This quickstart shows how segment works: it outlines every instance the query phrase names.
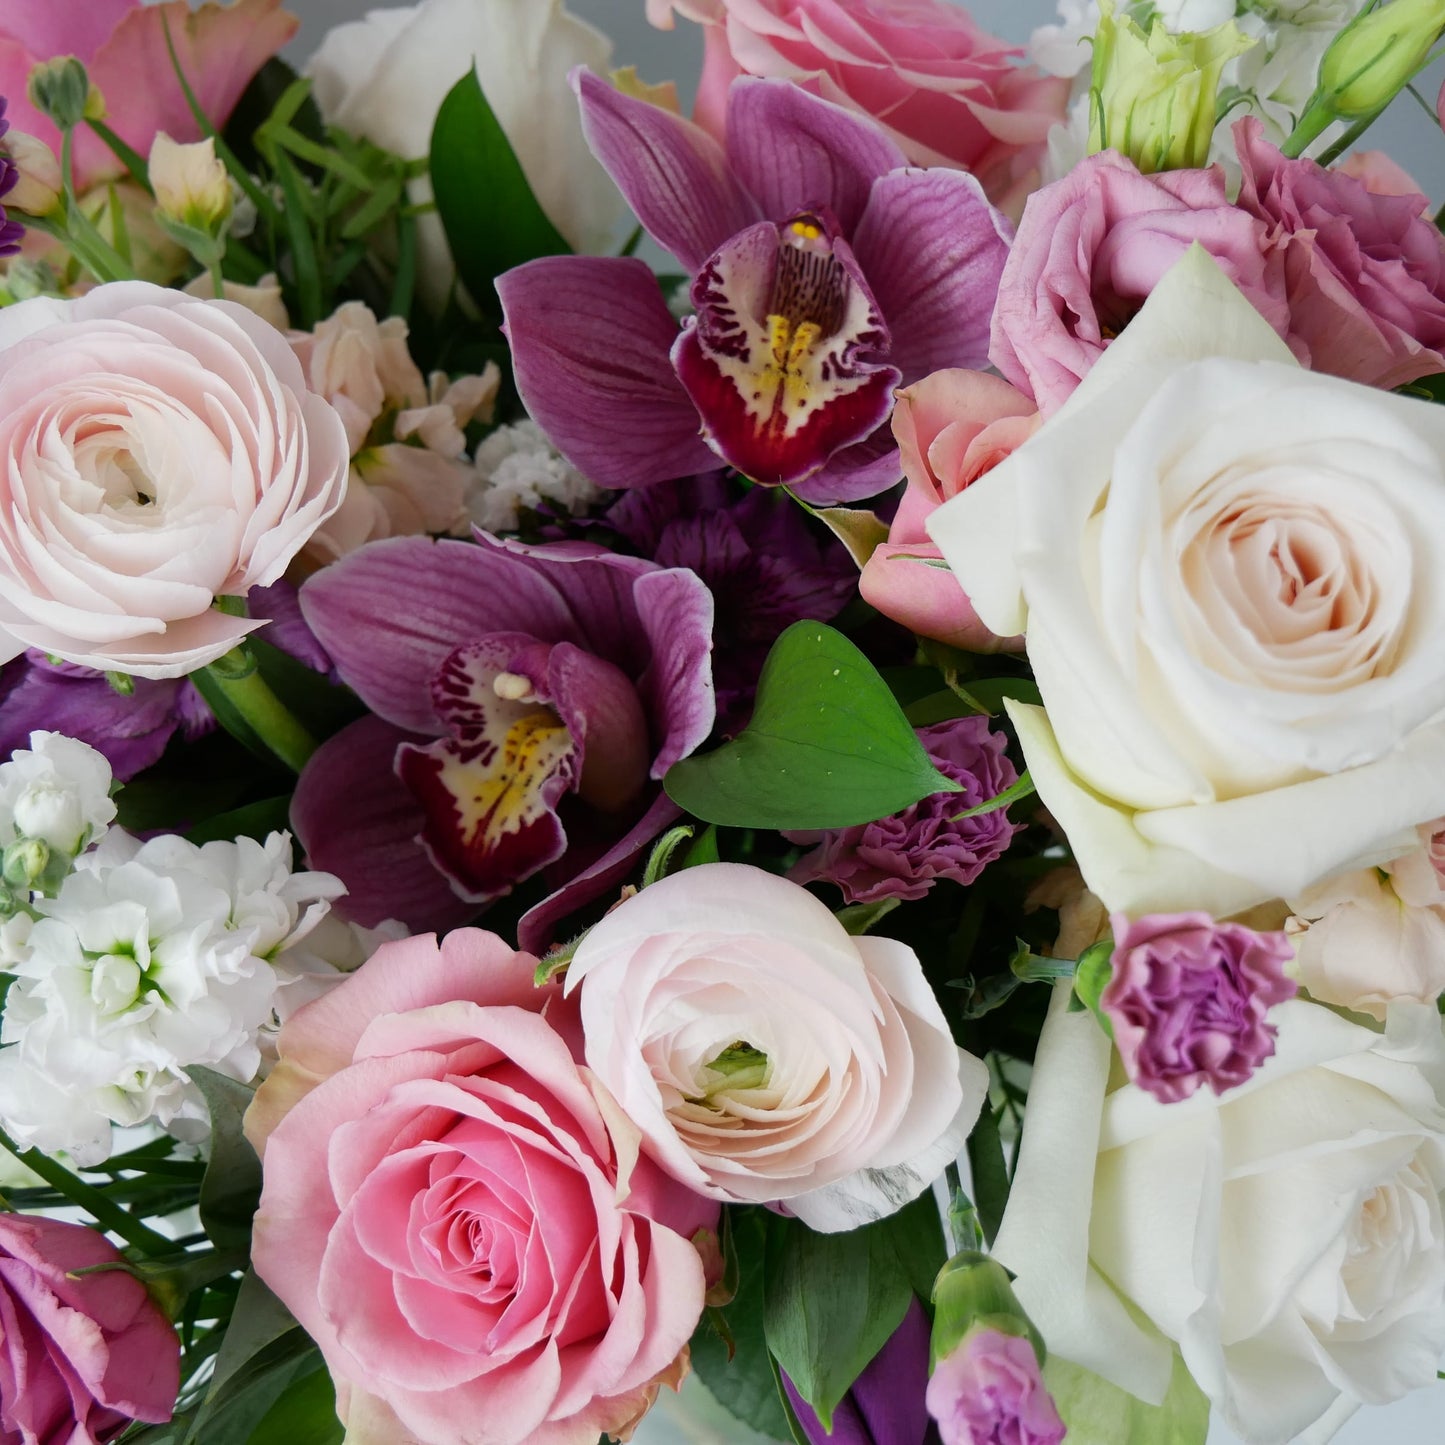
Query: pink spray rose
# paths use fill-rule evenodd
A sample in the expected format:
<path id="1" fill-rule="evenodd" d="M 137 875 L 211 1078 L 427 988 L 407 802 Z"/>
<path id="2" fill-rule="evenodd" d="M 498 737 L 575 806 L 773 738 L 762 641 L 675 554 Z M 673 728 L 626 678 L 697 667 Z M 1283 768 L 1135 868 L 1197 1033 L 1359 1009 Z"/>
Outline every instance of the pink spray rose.
<path id="1" fill-rule="evenodd" d="M 1023 51 L 984 32 L 964 8 L 941 0 L 904 0 L 880 6 L 875 0 L 647 0 L 651 23 L 670 29 L 675 11 L 706 26 L 706 52 L 694 119 L 721 139 L 728 84 L 741 74 L 791 79 L 822 97 L 879 121 L 914 165 L 963 168 L 977 175 L 994 202 L 1014 214 L 1035 178 L 1050 127 L 1062 119 L 1070 83 L 1017 63 Z"/>
<path id="2" fill-rule="evenodd" d="M 874 550 L 858 582 L 863 598 L 888 617 L 922 636 L 970 651 L 989 652 L 1008 645 L 985 628 L 925 529 L 926 517 L 1001 462 L 1038 429 L 1041 420 L 1029 399 L 1007 382 L 984 372 L 947 368 L 897 392 L 892 424 L 907 481 L 906 492 L 890 527 L 888 541 Z"/>
<path id="3" fill-rule="evenodd" d="M 283 0 L 210 0 L 193 12 L 187 0 L 152 5 L 140 0 L 85 0 L 81 3 L 59 3 L 55 0 L 9 0 L 0 10 L 0 93 L 8 97 L 12 124 L 60 151 L 60 132 L 27 101 L 27 78 L 33 65 L 56 56 L 73 54 L 85 64 L 92 83 L 105 99 L 105 121 L 129 146 L 146 156 L 158 131 L 178 141 L 198 141 L 202 135 L 176 78 L 166 45 L 165 29 L 168 24 L 179 62 L 205 114 L 220 129 L 254 74 L 294 36 L 299 21 L 279 7 Z M 125 166 L 84 124 L 75 131 L 73 160 L 76 189 L 82 193 L 104 180 L 125 175 Z"/>
<path id="4" fill-rule="evenodd" d="M 1311 160 L 1288 160 L 1265 138 L 1258 120 L 1249 117 L 1235 124 L 1234 133 L 1243 176 L 1238 205 L 1265 225 L 1270 253 L 1282 260 L 1292 335 L 1307 347 L 1310 368 L 1388 389 L 1445 369 L 1445 239 L 1424 213 L 1429 203 L 1420 195 L 1381 194 L 1347 173 L 1325 169 Z"/>
<path id="5" fill-rule="evenodd" d="M 1027 1338 L 984 1328 L 971 1330 L 959 1344 L 935 1365 L 925 1396 L 928 1411 L 938 1426 L 943 1445 L 1057 1445 L 1065 1439 L 1066 1429 L 1042 1380 L 1035 1350 Z"/>
<path id="6" fill-rule="evenodd" d="M 0 1445 L 101 1445 L 122 1433 L 133 1421 L 164 1422 L 172 1417 L 179 1383 L 179 1341 L 164 1315 L 135 1276 L 118 1269 L 83 1275 L 72 1272 L 119 1262 L 121 1255 L 101 1234 L 83 1226 L 34 1215 L 0 1213 Z"/>
<path id="7" fill-rule="evenodd" d="M 345 493 L 349 453 L 343 424 L 330 403 L 310 390 L 285 337 L 244 307 L 133 281 L 99 286 L 76 301 L 32 298 L 0 312 L 0 661 L 31 647 L 84 666 L 154 678 L 181 676 L 223 655 L 263 622 L 230 615 L 213 607 L 214 598 L 274 584 L 317 527 L 338 508 Z"/>
<path id="8" fill-rule="evenodd" d="M 293 1016 L 278 1036 L 280 1060 L 247 1113 L 246 1133 L 264 1159 L 264 1189 L 254 1228 L 253 1265 L 317 1342 L 332 1373 L 349 1440 L 420 1440 L 430 1445 L 595 1445 L 600 1433 L 624 1436 L 666 1383 L 679 1383 L 707 1287 L 693 1235 L 717 1225 L 718 1207 L 693 1195 L 638 1155 L 639 1133 L 577 1060 L 581 1041 L 575 1011 L 554 986 L 534 988 L 535 959 L 476 929 L 386 943 L 346 982 Z"/>
<path id="9" fill-rule="evenodd" d="M 1282 261 L 1267 254 L 1265 225 L 1229 202 L 1220 169 L 1170 171 L 1146 176 L 1118 153 L 1107 151 L 1087 158 L 1060 180 L 1031 196 L 1002 276 L 992 326 L 990 360 L 1009 381 L 1034 398 L 1045 417 L 1058 410 L 1114 337 L 1128 324 L 1165 273 L 1197 242 L 1202 245 L 1233 283 L 1282 336 L 1289 323 Z"/>
<path id="10" fill-rule="evenodd" d="M 1131 921 L 1121 913 L 1113 916 L 1112 976 L 1099 1001 L 1113 1028 L 1114 1040 L 1131 1081 L 1166 1104 L 1189 1097 L 1204 1083 L 1217 1094 L 1245 1082 L 1275 1050 L 1276 1028 L 1266 1020 L 1269 1008 L 1295 996 L 1298 986 L 1282 971 L 1294 952 L 1284 933 L 1260 933 L 1236 923 L 1216 923 L 1205 912 L 1150 916 Z"/>

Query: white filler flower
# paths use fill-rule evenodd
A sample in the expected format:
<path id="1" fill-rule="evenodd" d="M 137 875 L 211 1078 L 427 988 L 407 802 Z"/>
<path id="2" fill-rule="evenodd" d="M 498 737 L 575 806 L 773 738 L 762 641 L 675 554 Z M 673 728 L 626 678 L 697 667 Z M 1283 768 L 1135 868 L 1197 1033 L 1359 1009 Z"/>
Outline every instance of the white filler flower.
<path id="1" fill-rule="evenodd" d="M 54 852 L 74 855 L 102 837 L 117 813 L 110 795 L 112 771 L 105 757 L 87 744 L 56 732 L 37 731 L 30 735 L 31 749 L 15 751 L 10 760 L 0 765 L 0 847 L 19 840 L 39 840 Z"/>

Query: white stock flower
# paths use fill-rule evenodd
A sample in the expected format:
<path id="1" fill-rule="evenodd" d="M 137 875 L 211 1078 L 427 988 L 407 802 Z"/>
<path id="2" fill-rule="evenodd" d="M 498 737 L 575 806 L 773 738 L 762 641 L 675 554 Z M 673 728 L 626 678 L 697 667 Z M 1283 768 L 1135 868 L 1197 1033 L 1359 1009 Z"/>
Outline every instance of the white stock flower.
<path id="1" fill-rule="evenodd" d="M 1301 370 L 1272 330 L 1197 246 L 1159 282 L 1146 304 L 1062 408 L 1021 449 L 929 519 L 929 528 L 985 625 L 1000 635 L 1025 634 L 1044 709 L 1009 704 L 1038 793 L 1065 831 L 1089 886 L 1110 909 L 1137 915 L 1201 908 L 1222 918 L 1273 898 L 1294 898 L 1326 876 L 1395 858 L 1413 844 L 1416 824 L 1445 813 L 1445 591 L 1434 580 L 1445 559 L 1445 411 L 1434 405 Z"/>
<path id="2" fill-rule="evenodd" d="M 111 798 L 112 770 L 106 758 L 86 743 L 56 732 L 37 731 L 30 735 L 31 749 L 17 749 L 0 768 L 0 846 L 18 839 L 39 839 L 55 852 L 74 855 L 104 835 L 117 810 Z"/>
<path id="3" fill-rule="evenodd" d="M 1248 1083 L 1218 1098 L 1206 1090 L 1181 1103 L 1163 1105 L 1131 1084 L 1107 1093 L 1111 1047 L 1090 1013 L 1070 1013 L 1068 984 L 1057 990 L 1038 1048 L 1018 1166 L 994 1254 L 1017 1275 L 1016 1293 L 1054 1355 L 1084 1366 L 1147 1401 L 1159 1403 L 1168 1387 L 1174 1342 L 1194 1378 L 1235 1431 L 1252 1445 L 1321 1438 L 1354 1403 L 1383 1404 L 1432 1382 L 1445 1344 L 1445 1039 L 1434 1007 L 1396 1004 L 1383 1032 L 1355 1025 L 1319 1004 L 1293 1000 L 1276 1008 L 1278 1049 Z"/>
<path id="4" fill-rule="evenodd" d="M 306 937 L 342 887 L 327 874 L 290 873 L 290 839 L 274 833 L 264 845 L 248 839 L 197 846 L 169 834 L 144 843 L 113 831 L 98 849 L 82 858 L 55 898 L 36 905 L 42 915 L 23 938 L 6 940 L 14 977 L 0 1030 L 0 1070 L 0 1118 L 14 1136 L 47 1151 L 64 1150 L 86 1165 L 109 1155 L 111 1126 L 156 1121 L 181 1137 L 201 1138 L 206 1127 L 206 1107 L 187 1070 L 201 1065 L 246 1082 L 262 1064 L 257 1037 L 272 1018 L 279 980 L 269 958 Z"/>
<path id="5" fill-rule="evenodd" d="M 960 1151 L 988 1090 L 983 1062 L 957 1049 L 915 952 L 891 938 L 849 936 L 825 906 L 800 886 L 756 868 L 714 863 L 684 870 L 646 888 L 611 911 L 580 943 L 567 970 L 567 991 L 580 987 L 587 1062 L 643 1136 L 645 1150 L 670 1175 L 710 1198 L 742 1202 L 786 1201 L 788 1211 L 821 1232 L 846 1230 L 892 1213 L 927 1188 Z"/>
<path id="6" fill-rule="evenodd" d="M 476 449 L 473 478 L 468 488 L 467 511 L 473 523 L 494 534 L 517 529 L 520 508 L 535 508 L 548 501 L 573 514 L 583 512 L 602 493 L 562 457 L 536 422 L 528 419 L 496 429 Z"/>

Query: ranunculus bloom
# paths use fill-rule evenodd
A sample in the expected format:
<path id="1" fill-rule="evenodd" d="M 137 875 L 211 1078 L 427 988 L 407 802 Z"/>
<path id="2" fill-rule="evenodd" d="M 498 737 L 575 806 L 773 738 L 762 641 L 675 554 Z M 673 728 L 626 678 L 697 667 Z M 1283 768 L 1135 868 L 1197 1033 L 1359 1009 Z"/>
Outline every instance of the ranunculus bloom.
<path id="1" fill-rule="evenodd" d="M 1205 1083 L 1217 1094 L 1244 1083 L 1274 1050 L 1277 1031 L 1267 1016 L 1271 1007 L 1295 996 L 1297 985 L 1282 972 L 1295 951 L 1282 933 L 1260 933 L 1236 923 L 1217 923 L 1204 913 L 1189 913 L 1136 919 L 1115 914 L 1111 978 L 1099 1002 L 1112 1023 L 1115 1043 L 1132 1082 L 1166 1104 L 1187 1098 Z"/>
<path id="2" fill-rule="evenodd" d="M 1023 631 L 1045 710 L 1009 703 L 1038 795 L 1065 832 L 1089 887 L 1111 910 L 1136 915 L 1199 909 L 1222 919 L 1274 898 L 1293 898 L 1326 876 L 1392 859 L 1411 845 L 1416 824 L 1445 814 L 1445 595 L 1425 581 L 1445 560 L 1445 413 L 1439 406 L 1306 371 L 1203 251 L 1195 250 L 1168 274 L 1062 410 L 1012 456 L 930 517 L 930 529 L 985 624 L 1000 633 Z"/>
<path id="3" fill-rule="evenodd" d="M 987 864 L 1001 856 L 1020 827 L 1011 823 L 1004 808 L 956 821 L 958 814 L 988 801 L 1017 781 L 1016 771 L 1005 755 L 1006 736 L 990 729 L 988 718 L 976 716 L 947 721 L 917 730 L 918 736 L 938 770 L 961 785 L 962 791 L 936 793 L 896 814 L 866 824 L 820 833 L 788 833 L 790 840 L 819 846 L 799 861 L 789 875 L 796 883 L 827 881 L 840 887 L 849 904 L 923 898 L 940 878 L 965 885 L 973 883 Z"/>
<path id="4" fill-rule="evenodd" d="M 892 1213 L 926 1188 L 961 1148 L 987 1090 L 981 1061 L 957 1049 L 914 951 L 892 938 L 850 937 L 824 905 L 800 886 L 755 868 L 721 863 L 683 869 L 615 907 L 580 943 L 567 970 L 567 990 L 580 987 L 587 1062 L 643 1134 L 644 1148 L 670 1175 L 711 1198 L 747 1203 L 778 1201 L 816 1230 L 841 1231 Z"/>
<path id="5" fill-rule="evenodd" d="M 283 336 L 243 307 L 139 283 L 114 283 L 69 302 L 38 297 L 0 311 L 0 657 L 9 659 L 29 646 L 83 665 L 153 678 L 178 677 L 220 657 L 263 622 L 218 611 L 213 600 L 276 582 L 312 533 L 342 503 L 347 471 L 346 435 L 334 408 L 310 390 Z"/>
<path id="6" fill-rule="evenodd" d="M 1042 1380 L 1033 1344 L 1026 1338 L 982 1327 L 969 1332 L 957 1347 L 935 1364 L 925 1396 L 928 1411 L 938 1425 L 943 1445 L 1060 1445 L 1067 1431 Z"/>
<path id="7" fill-rule="evenodd" d="M 1352 1403 L 1382 1404 L 1434 1382 L 1445 1339 L 1445 1035 L 1434 1007 L 1397 1003 L 1384 1030 L 1363 1027 L 1318 1004 L 1293 999 L 1278 1006 L 1278 1049 L 1246 1083 L 1220 1098 L 1205 1089 L 1181 1103 L 1163 1104 L 1130 1083 L 1109 1091 L 1112 1048 L 1090 1013 L 1070 1011 L 1071 987 L 1058 987 L 1037 1050 L 1028 1103 L 1029 1115 L 994 1256 L 1017 1275 L 1013 1289 L 1054 1356 L 1083 1366 L 1149 1403 L 1160 1403 L 1168 1389 L 1178 1346 L 1185 1366 L 1226 1423 L 1252 1445 L 1285 1445 L 1319 1421 L 1338 1424 Z"/>
<path id="8" fill-rule="evenodd" d="M 394 916 L 417 928 L 450 926 L 547 866 L 559 863 L 574 906 L 608 887 L 677 812 L 656 785 L 668 768 L 707 738 L 715 715 L 710 669 L 712 598 L 695 574 L 577 544 L 530 547 L 481 535 L 478 542 L 398 538 L 371 544 L 315 574 L 301 589 L 302 610 L 345 682 L 373 712 L 324 743 L 302 772 L 293 806 L 294 823 L 312 863 L 342 876 L 351 892 L 342 911 L 366 925 Z M 533 945 L 563 906 L 555 899 L 522 925 L 522 942 Z"/>
<path id="9" fill-rule="evenodd" d="M 1445 369 L 1445 240 L 1426 214 L 1428 203 L 1423 196 L 1380 194 L 1344 172 L 1327 170 L 1311 160 L 1288 160 L 1264 138 L 1258 121 L 1246 117 L 1234 131 L 1243 177 L 1238 206 L 1264 223 L 1271 253 L 1282 258 L 1292 333 L 1306 345 L 1311 368 L 1387 389 Z"/>
<path id="10" fill-rule="evenodd" d="M 92 84 L 105 99 L 107 124 L 139 154 L 147 154 L 158 131 L 182 141 L 200 140 L 201 132 L 181 88 L 167 50 L 165 32 L 169 28 L 180 65 L 204 113 L 220 129 L 255 73 L 293 37 L 299 21 L 280 8 L 283 0 L 237 0 L 233 3 L 206 3 L 193 10 L 187 0 L 148 5 L 142 0 L 84 0 L 84 4 L 58 5 L 52 0 L 8 0 L 0 19 L 0 93 L 8 97 L 15 126 L 60 151 L 61 133 L 27 100 L 27 78 L 33 65 L 56 56 L 74 55 L 85 64 Z M 123 162 L 83 124 L 74 133 L 73 160 L 76 189 L 81 192 L 126 173 Z"/>
<path id="11" fill-rule="evenodd" d="M 1126 158 L 1108 150 L 1085 159 L 1064 177 L 1030 197 L 1002 278 L 992 322 L 991 361 L 1008 380 L 1034 399 L 1045 416 L 1057 410 L 1141 307 L 1163 275 L 1196 243 L 1203 246 L 1240 290 L 1282 336 L 1289 326 L 1282 263 L 1268 259 L 1264 224 L 1229 202 L 1223 172 L 1217 167 L 1144 176 Z"/>
<path id="12" fill-rule="evenodd" d="M 133 1421 L 164 1422 L 172 1418 L 179 1382 L 179 1342 L 172 1327 L 139 1280 L 121 1269 L 81 1275 L 73 1272 L 120 1262 L 120 1253 L 97 1230 L 36 1215 L 0 1213 L 0 1315 L 5 1349 L 0 1354 L 0 1436 L 10 1445 L 103 1445 L 125 1431 Z"/>
<path id="13" fill-rule="evenodd" d="M 264 1161 L 264 1187 L 251 1247 L 254 1267 L 317 1342 L 337 1384 L 338 1408 L 354 1439 L 490 1445 L 595 1445 L 600 1433 L 622 1436 L 648 1408 L 661 1383 L 677 1383 L 685 1369 L 685 1347 L 704 1307 L 704 1268 L 692 1235 L 716 1225 L 718 1208 L 671 1181 L 638 1151 L 638 1133 L 572 1057 L 577 1024 L 558 987 L 533 988 L 534 959 L 479 930 L 459 930 L 439 944 L 428 936 L 384 944 L 356 974 L 288 1021 L 278 1039 L 280 1061 L 247 1112 L 247 1133 Z"/>
<path id="14" fill-rule="evenodd" d="M 698 122 L 722 139 L 727 86 L 739 74 L 784 78 L 881 123 L 915 166 L 952 166 L 973 172 L 1000 206 L 1020 203 L 1041 158 L 1050 126 L 1061 119 L 1069 85 L 1018 62 L 1023 52 L 982 30 L 965 8 L 939 0 L 914 0 L 908 5 L 879 5 L 870 0 L 647 0 L 651 23 L 670 29 L 674 10 L 707 26 L 705 60 L 695 113 Z"/>
<path id="15" fill-rule="evenodd" d="M 1039 426 L 1038 412 L 1030 400 L 1006 381 L 979 371 L 948 368 L 897 392 L 892 420 L 907 481 L 906 491 L 890 526 L 887 542 L 876 548 L 864 566 L 858 585 L 863 598 L 885 615 L 920 635 L 966 650 L 988 652 L 1006 645 L 981 624 L 925 529 L 926 518 L 944 502 L 957 495 L 1025 441 Z"/>

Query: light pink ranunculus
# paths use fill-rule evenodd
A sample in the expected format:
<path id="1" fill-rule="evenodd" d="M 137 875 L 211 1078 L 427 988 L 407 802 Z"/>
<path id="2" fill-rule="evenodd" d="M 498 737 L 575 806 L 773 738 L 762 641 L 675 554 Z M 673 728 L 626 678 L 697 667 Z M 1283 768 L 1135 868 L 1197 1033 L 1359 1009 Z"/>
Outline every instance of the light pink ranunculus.
<path id="1" fill-rule="evenodd" d="M 92 1445 L 113 1440 L 134 1421 L 163 1422 L 172 1417 L 179 1383 L 179 1343 L 174 1330 L 138 1279 L 121 1269 L 82 1274 L 76 1271 L 120 1263 L 121 1255 L 101 1234 L 85 1226 L 35 1215 L 0 1213 L 0 1441 L 12 1445 Z"/>
<path id="2" fill-rule="evenodd" d="M 240 305 L 134 282 L 106 284 L 71 302 L 40 297 L 0 310 L 0 660 L 32 647 L 85 666 L 154 678 L 181 676 L 223 655 L 261 622 L 219 611 L 212 602 L 275 582 L 318 526 L 339 507 L 345 493 L 348 453 L 345 430 L 332 405 L 310 389 L 283 335 Z"/>
<path id="3" fill-rule="evenodd" d="M 1041 420 L 1032 402 L 1008 382 L 983 372 L 949 368 L 897 392 L 892 423 L 908 485 L 885 542 L 876 549 L 863 569 L 859 584 L 862 597 L 881 612 L 921 636 L 971 651 L 992 652 L 1022 641 L 999 639 L 983 625 L 924 527 L 926 519 L 939 505 L 962 492 L 1036 432 Z"/>
<path id="4" fill-rule="evenodd" d="M 575 1059 L 581 1043 L 575 1013 L 555 986 L 533 987 L 534 960 L 479 929 L 385 943 L 353 976 L 287 1021 L 278 1039 L 280 1061 L 247 1112 L 247 1136 L 263 1156 L 264 1189 L 254 1228 L 253 1265 L 319 1345 L 334 1378 L 349 1440 L 463 1445 L 594 1445 L 602 1432 L 624 1438 L 664 1383 L 679 1383 L 707 1288 L 695 1233 L 716 1227 L 718 1207 L 677 1185 L 638 1152 L 638 1131 Z"/>
<path id="5" fill-rule="evenodd" d="M 983 1063 L 957 1049 L 914 950 L 892 938 L 852 936 L 807 889 L 758 868 L 718 863 L 683 870 L 650 886 L 613 909 L 578 945 L 567 974 L 568 991 L 580 986 L 587 1063 L 643 1134 L 644 1148 L 673 1177 L 711 1198 L 743 1203 L 783 1202 L 788 1211 L 819 1231 L 845 1230 L 892 1213 L 927 1188 L 955 1156 L 975 1121 L 988 1084 Z"/>
<path id="6" fill-rule="evenodd" d="M 299 21 L 280 7 L 283 0 L 210 0 L 193 11 L 187 0 L 151 5 L 142 0 L 82 0 L 8 0 L 0 10 L 0 94 L 7 96 L 12 124 L 60 151 L 60 131 L 27 100 L 27 78 L 33 65 L 59 55 L 74 55 L 86 65 L 92 83 L 104 96 L 106 123 L 135 150 L 146 156 L 158 131 L 180 141 L 198 141 L 202 135 L 176 77 L 165 42 L 168 25 L 181 67 L 203 111 L 218 129 L 223 126 L 250 80 L 295 34 Z M 107 179 L 125 175 L 125 166 L 84 124 L 75 131 L 73 163 L 76 189 L 82 192 Z"/>
<path id="7" fill-rule="evenodd" d="M 1230 203 L 1219 167 L 1144 175 L 1119 153 L 1108 151 L 1087 158 L 1061 179 L 1030 197 L 1002 276 L 992 326 L 990 360 L 1009 381 L 1034 398 L 1045 417 L 1057 410 L 1146 300 L 1164 274 L 1197 242 L 1202 245 L 1228 278 L 1282 336 L 1289 324 L 1282 262 L 1268 259 L 1264 224 Z"/>
<path id="8" fill-rule="evenodd" d="M 965 8 L 942 0 L 915 0 L 879 6 L 875 0 L 647 0 L 652 24 L 671 29 L 674 11 L 707 27 L 704 68 L 694 118 L 721 139 L 726 96 L 731 81 L 741 74 L 790 79 L 822 97 L 879 121 L 914 165 L 960 168 L 976 174 L 994 202 L 1014 216 L 1035 183 L 1050 127 L 1062 120 L 1070 83 L 1019 63 L 1023 51 L 983 31 Z"/>
<path id="9" fill-rule="evenodd" d="M 1424 213 L 1429 205 L 1422 195 L 1381 194 L 1344 171 L 1331 171 L 1310 160 L 1285 158 L 1264 136 L 1259 121 L 1247 117 L 1235 124 L 1234 135 L 1243 175 L 1238 205 L 1265 225 L 1270 252 L 1282 260 L 1292 335 L 1305 345 L 1310 368 L 1388 390 L 1445 369 L 1445 239 Z"/>

